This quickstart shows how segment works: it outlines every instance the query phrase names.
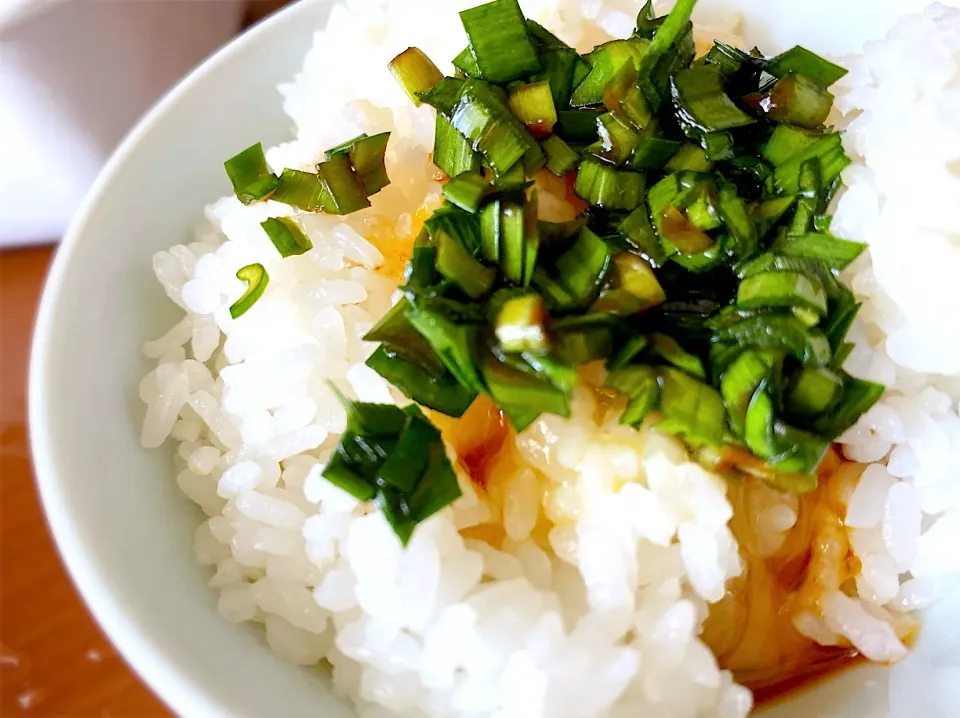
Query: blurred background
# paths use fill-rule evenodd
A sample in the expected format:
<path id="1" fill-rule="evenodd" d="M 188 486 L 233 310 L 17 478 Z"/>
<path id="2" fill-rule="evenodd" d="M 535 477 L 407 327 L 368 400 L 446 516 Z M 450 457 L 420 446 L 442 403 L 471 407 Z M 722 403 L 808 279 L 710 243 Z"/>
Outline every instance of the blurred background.
<path id="1" fill-rule="evenodd" d="M 43 518 L 31 470 L 26 422 L 27 361 L 36 306 L 53 252 L 82 199 L 113 150 L 146 110 L 195 66 L 239 33 L 282 7 L 290 0 L 0 0 L 0 717 L 20 715 L 105 718 L 166 716 L 170 714 L 123 663 L 88 615 L 61 564 Z"/>

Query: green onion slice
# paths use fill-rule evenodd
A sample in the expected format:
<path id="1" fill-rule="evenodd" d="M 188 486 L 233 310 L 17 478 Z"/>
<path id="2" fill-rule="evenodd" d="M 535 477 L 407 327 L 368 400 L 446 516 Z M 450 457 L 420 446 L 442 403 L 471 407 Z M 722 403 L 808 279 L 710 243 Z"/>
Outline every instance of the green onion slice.
<path id="1" fill-rule="evenodd" d="M 540 66 L 535 49 L 527 31 L 527 26 L 517 0 L 496 0 L 461 12 L 460 16 L 470 41 L 470 47 L 484 79 L 492 82 L 505 83 L 539 71 Z"/>
<path id="2" fill-rule="evenodd" d="M 541 353 L 549 350 L 549 342 L 546 325 L 548 317 L 543 301 L 538 295 L 528 294 L 511 299 L 504 303 L 497 316 L 495 327 L 495 333 L 504 351 L 514 353 L 532 352 Z"/>
<path id="3" fill-rule="evenodd" d="M 244 314 L 257 302 L 264 292 L 269 282 L 268 274 L 262 264 L 257 263 L 243 266 L 235 275 L 247 285 L 244 293 L 229 309 L 232 318 L 237 319 Z"/>
<path id="4" fill-rule="evenodd" d="M 269 198 L 279 186 L 279 179 L 270 172 L 265 158 L 262 143 L 257 143 L 224 162 L 225 170 L 239 200 L 246 205 Z"/>
<path id="5" fill-rule="evenodd" d="M 425 93 L 432 89 L 444 76 L 436 66 L 422 51 L 415 47 L 409 47 L 393 59 L 389 64 L 389 68 L 398 82 L 417 107 L 421 106 L 421 100 L 418 93 Z"/>
<path id="6" fill-rule="evenodd" d="M 800 46 L 796 46 L 774 58 L 767 65 L 767 72 L 777 77 L 781 77 L 792 73 L 805 76 L 822 87 L 826 88 L 832 85 L 847 74 L 847 70 Z"/>
<path id="7" fill-rule="evenodd" d="M 312 243 L 294 219 L 287 217 L 269 218 L 260 224 L 280 254 L 284 258 L 291 256 L 300 255 L 312 249 Z"/>
<path id="8" fill-rule="evenodd" d="M 479 173 L 468 171 L 459 174 L 444 185 L 443 194 L 448 201 L 469 212 L 474 213 L 478 211 L 483 200 L 491 191 L 490 185 Z"/>

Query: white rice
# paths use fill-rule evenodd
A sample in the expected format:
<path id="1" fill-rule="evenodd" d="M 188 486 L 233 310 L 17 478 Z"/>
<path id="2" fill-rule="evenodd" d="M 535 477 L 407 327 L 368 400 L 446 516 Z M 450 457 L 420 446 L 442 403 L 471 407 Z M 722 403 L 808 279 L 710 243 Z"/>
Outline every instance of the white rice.
<path id="1" fill-rule="evenodd" d="M 960 12 L 935 4 L 924 13 L 904 18 L 885 40 L 868 43 L 863 54 L 844 63 L 851 73 L 841 81 L 837 100 L 846 151 L 855 160 L 842 176 L 848 188 L 840 200 L 833 225 L 836 234 L 867 243 L 870 251 L 848 269 L 844 278 L 864 305 L 849 337 L 857 345 L 844 367 L 852 373 L 887 386 L 886 396 L 840 439 L 849 459 L 871 463 L 850 500 L 846 524 L 864 569 L 857 581 L 857 593 L 865 609 L 876 615 L 880 606 L 899 613 L 929 606 L 945 583 L 953 583 L 960 568 L 960 429 L 960 326 L 950 315 L 955 310 L 960 262 L 960 75 Z"/>
<path id="2" fill-rule="evenodd" d="M 433 109 L 412 107 L 385 67 L 406 46 L 417 45 L 438 61 L 454 57 L 465 41 L 456 11 L 475 0 L 351 0 L 336 6 L 294 82 L 280 89 L 298 138 L 267 153 L 272 167 L 308 168 L 330 147 L 361 132 L 393 131 L 386 157 L 392 184 L 374 197 L 372 208 L 346 218 L 307 215 L 273 202 L 245 207 L 230 197 L 212 204 L 193 242 L 154 256 L 156 277 L 187 316 L 166 335 L 143 348 L 158 364 L 139 387 L 147 408 L 141 440 L 146 447 L 176 440 L 177 484 L 209 517 L 196 531 L 196 558 L 212 569 L 221 612 L 229 621 L 261 623 L 272 650 L 295 664 L 330 664 L 334 687 L 368 716 L 548 717 L 745 716 L 751 708 L 751 692 L 736 684 L 699 637 L 709 604 L 722 598 L 726 581 L 742 571 L 724 482 L 691 462 L 678 441 L 594 420 L 594 394 L 581 386 L 569 421 L 546 416 L 517 438 L 517 461 L 496 475 L 496 488 L 482 494 L 462 475 L 463 498 L 419 527 L 404 552 L 381 516 L 324 481 L 321 470 L 344 429 L 345 416 L 325 385 L 329 379 L 360 400 L 403 403 L 403 397 L 362 364 L 374 347 L 361 338 L 391 304 L 397 281 L 375 271 L 394 262 L 393 243 L 410 239 L 418 213 L 438 205 L 440 188 L 431 162 Z M 837 234 L 869 243 L 870 251 L 846 277 L 865 306 L 851 336 L 857 343 L 847 370 L 891 387 L 888 395 L 842 438 L 849 458 L 870 464 L 861 478 L 838 483 L 849 503 L 844 533 L 863 565 L 854 589 L 825 581 L 813 604 L 793 618 L 798 630 L 824 644 L 848 640 L 873 660 L 896 660 L 906 651 L 901 639 L 913 628 L 905 613 L 931 604 L 942 576 L 960 569 L 960 493 L 955 470 L 960 464 L 960 328 L 942 320 L 960 267 L 960 180 L 955 163 L 960 157 L 960 14 L 940 8 L 904 21 L 891 37 L 851 60 L 838 100 L 852 164 L 834 224 Z M 636 0 L 527 0 L 524 11 L 582 50 L 632 30 Z M 767 490 L 756 495 L 760 529 L 750 550 L 772 555 L 797 519 L 797 499 Z M 308 254 L 281 260 L 259 225 L 269 216 L 296 216 L 315 246 Z M 227 309 L 243 290 L 235 271 L 248 263 L 262 262 L 271 277 L 266 294 L 236 322 Z M 735 39 L 736 17 L 722 25 L 697 28 L 705 38 Z M 351 73 L 328 72 L 347 52 Z"/>

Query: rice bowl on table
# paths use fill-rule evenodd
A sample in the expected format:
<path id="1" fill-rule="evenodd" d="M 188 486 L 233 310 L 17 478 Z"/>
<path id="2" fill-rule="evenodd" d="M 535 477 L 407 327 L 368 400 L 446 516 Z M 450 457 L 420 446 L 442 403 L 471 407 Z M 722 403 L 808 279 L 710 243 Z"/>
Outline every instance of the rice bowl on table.
<path id="1" fill-rule="evenodd" d="M 153 271 L 180 316 L 170 330 L 141 347 L 153 366 L 140 384 L 143 447 L 174 450 L 169 479 L 205 514 L 194 535 L 194 558 L 205 568 L 223 620 L 251 625 L 282 660 L 311 668 L 361 715 L 543 718 L 745 716 L 811 680 L 857 664 L 907 665 L 931 610 L 956 587 L 960 530 L 960 326 L 948 317 L 960 268 L 957 160 L 960 156 L 960 11 L 937 4 L 906 17 L 855 55 L 821 56 L 791 41 L 775 53 L 721 2 L 679 1 L 662 6 L 630 0 L 358 1 L 335 5 L 295 78 L 279 88 L 294 138 L 274 147 L 250 143 L 223 161 L 235 193 L 210 203 L 194 235 L 153 256 Z M 949 715 L 950 686 L 939 682 L 926 703 L 891 686 L 888 715 Z"/>

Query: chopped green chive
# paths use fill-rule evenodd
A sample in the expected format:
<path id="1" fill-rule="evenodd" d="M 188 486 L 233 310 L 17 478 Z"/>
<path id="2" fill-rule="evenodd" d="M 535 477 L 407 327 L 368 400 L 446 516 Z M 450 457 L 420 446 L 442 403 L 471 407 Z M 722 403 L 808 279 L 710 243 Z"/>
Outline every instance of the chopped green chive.
<path id="1" fill-rule="evenodd" d="M 239 200 L 246 205 L 269 198 L 279 186 L 279 180 L 269 170 L 261 143 L 257 143 L 223 163 L 229 179 Z"/>
<path id="2" fill-rule="evenodd" d="M 448 201 L 469 212 L 474 213 L 478 211 L 483 200 L 491 191 L 490 185 L 479 173 L 468 171 L 459 174 L 444 185 L 443 194 Z"/>
<path id="3" fill-rule="evenodd" d="M 547 169 L 555 175 L 564 176 L 578 168 L 580 157 L 560 136 L 552 135 L 542 142 L 542 146 L 546 159 Z"/>
<path id="4" fill-rule="evenodd" d="M 242 267 L 235 276 L 247 285 L 244 293 L 229 309 L 230 314 L 233 319 L 237 319 L 247 312 L 259 299 L 265 291 L 269 281 L 268 275 L 262 264 L 256 263 Z"/>
<path id="5" fill-rule="evenodd" d="M 511 111 L 524 125 L 528 131 L 536 137 L 545 137 L 551 133 L 557 121 L 557 114 L 552 92 L 549 82 L 542 81 L 518 86 L 510 92 L 508 105 Z"/>
<path id="6" fill-rule="evenodd" d="M 547 316 L 546 309 L 541 298 L 533 293 L 511 299 L 504 303 L 497 316 L 495 327 L 495 334 L 504 351 L 513 353 L 534 352 L 541 353 L 549 350 L 549 341 L 546 328 Z"/>
<path id="7" fill-rule="evenodd" d="M 389 68 L 398 82 L 416 106 L 421 106 L 421 100 L 418 93 L 425 93 L 432 89 L 444 76 L 433 62 L 420 50 L 413 46 L 403 51 L 389 63 Z"/>
<path id="8" fill-rule="evenodd" d="M 804 76 L 825 88 L 829 87 L 847 74 L 847 70 L 800 46 L 795 47 L 777 56 L 770 61 L 767 67 L 767 72 L 777 77 L 782 77 L 791 73 Z"/>
<path id="9" fill-rule="evenodd" d="M 300 255 L 312 249 L 312 243 L 302 230 L 296 221 L 288 217 L 270 218 L 260 224 L 282 257 Z"/>
<path id="10" fill-rule="evenodd" d="M 534 46 L 528 34 L 525 20 L 517 0 L 496 0 L 461 12 L 460 16 L 470 41 L 470 47 L 484 79 L 492 82 L 505 83 L 539 71 L 540 66 Z"/>

